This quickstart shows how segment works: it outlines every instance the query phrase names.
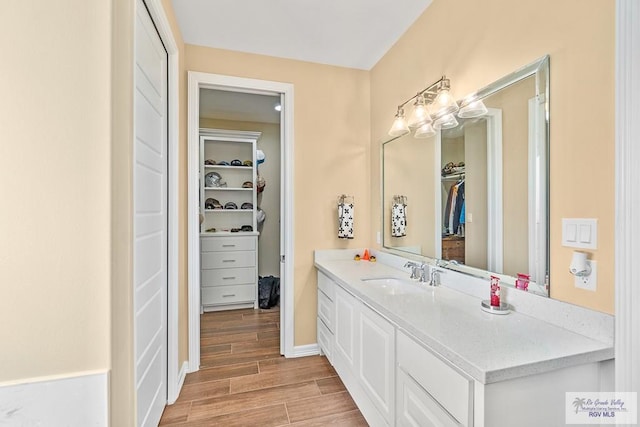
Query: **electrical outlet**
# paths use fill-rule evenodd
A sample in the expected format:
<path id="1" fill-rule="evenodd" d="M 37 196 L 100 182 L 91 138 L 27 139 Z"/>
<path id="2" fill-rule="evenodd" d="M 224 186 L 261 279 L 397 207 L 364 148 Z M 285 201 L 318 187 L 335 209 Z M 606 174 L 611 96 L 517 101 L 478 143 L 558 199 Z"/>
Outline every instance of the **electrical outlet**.
<path id="1" fill-rule="evenodd" d="M 381 233 L 382 232 L 378 231 L 377 230 L 376 239 L 377 244 L 381 244 Z"/>
<path id="2" fill-rule="evenodd" d="M 581 277 L 575 276 L 575 287 L 582 289 L 593 291 L 596 291 L 597 279 L 597 265 L 596 261 L 587 260 L 587 264 L 591 269 L 591 274 L 586 277 Z"/>

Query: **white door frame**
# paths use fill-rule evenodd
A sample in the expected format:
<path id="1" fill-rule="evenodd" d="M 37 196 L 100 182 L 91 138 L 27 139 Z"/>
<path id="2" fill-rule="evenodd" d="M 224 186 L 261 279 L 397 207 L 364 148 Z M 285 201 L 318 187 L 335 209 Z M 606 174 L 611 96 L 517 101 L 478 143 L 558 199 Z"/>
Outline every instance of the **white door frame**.
<path id="1" fill-rule="evenodd" d="M 174 36 L 162 5 L 161 0 L 144 0 L 154 24 L 166 49 L 168 56 L 168 133 L 168 230 L 167 241 L 168 259 L 167 272 L 168 276 L 167 305 L 167 400 L 169 404 L 175 403 L 187 372 L 186 362 L 178 371 L 178 341 L 178 257 L 178 200 L 179 136 L 179 51 Z"/>
<path id="2" fill-rule="evenodd" d="M 640 4 L 635 0 L 616 0 L 616 76 L 615 161 L 615 185 L 616 191 L 615 214 L 615 391 L 628 392 L 640 392 L 640 372 L 637 368 L 640 355 L 640 318 L 636 309 L 640 303 L 640 290 L 637 285 L 636 263 L 640 252 L 640 230 L 637 224 L 637 219 L 640 212 L 640 197 L 638 193 L 638 182 L 640 182 L 640 171 L 637 167 L 640 156 L 640 148 L 637 143 L 640 138 L 640 124 L 637 119 L 640 114 L 640 52 L 638 48 L 640 44 Z"/>
<path id="3" fill-rule="evenodd" d="M 280 326 L 283 330 L 284 343 L 280 345 L 284 350 L 285 357 L 294 357 L 294 291 L 293 272 L 294 258 L 293 241 L 294 220 L 293 157 L 294 141 L 293 136 L 294 86 L 289 83 L 269 81 L 189 71 L 188 76 L 188 271 L 189 337 L 189 372 L 198 371 L 200 362 L 200 269 L 199 246 L 198 173 L 199 167 L 199 93 L 202 88 L 255 94 L 284 96 L 285 101 L 281 116 L 284 123 L 281 139 L 283 178 L 281 185 L 285 208 L 281 215 L 281 223 L 284 224 L 285 243 L 281 253 L 286 259 L 281 280 L 281 301 Z"/>

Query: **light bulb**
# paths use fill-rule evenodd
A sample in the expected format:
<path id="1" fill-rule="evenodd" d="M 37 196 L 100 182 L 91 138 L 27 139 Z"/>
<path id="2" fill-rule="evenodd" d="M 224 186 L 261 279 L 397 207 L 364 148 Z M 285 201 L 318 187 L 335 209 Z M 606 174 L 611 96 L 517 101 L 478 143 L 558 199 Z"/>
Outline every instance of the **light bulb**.
<path id="1" fill-rule="evenodd" d="M 426 123 L 418 128 L 415 133 L 413 137 L 420 139 L 428 138 L 435 135 L 437 133 L 436 132 L 432 126 L 431 123 Z"/>
<path id="2" fill-rule="evenodd" d="M 406 122 L 404 115 L 404 110 L 401 108 L 399 108 L 396 114 L 395 119 L 388 133 L 391 137 L 398 137 L 406 134 L 410 132 L 410 130 Z"/>
<path id="3" fill-rule="evenodd" d="M 443 81 L 442 86 L 439 90 L 437 95 L 434 101 L 434 109 L 437 116 L 441 117 L 445 115 L 454 113 L 458 111 L 459 107 L 456 101 L 454 100 L 449 91 L 449 83 L 448 79 Z"/>
<path id="4" fill-rule="evenodd" d="M 409 119 L 408 124 L 409 128 L 416 128 L 426 123 L 430 123 L 431 119 L 425 101 L 423 94 L 419 94 L 416 99 L 413 111 Z"/>
<path id="5" fill-rule="evenodd" d="M 455 128 L 459 124 L 458 122 L 453 114 L 448 114 L 439 118 L 434 122 L 433 127 L 435 130 Z"/>
<path id="6" fill-rule="evenodd" d="M 457 113 L 458 117 L 463 118 L 470 118 L 479 117 L 485 115 L 488 111 L 482 100 L 475 100 L 463 106 Z"/>

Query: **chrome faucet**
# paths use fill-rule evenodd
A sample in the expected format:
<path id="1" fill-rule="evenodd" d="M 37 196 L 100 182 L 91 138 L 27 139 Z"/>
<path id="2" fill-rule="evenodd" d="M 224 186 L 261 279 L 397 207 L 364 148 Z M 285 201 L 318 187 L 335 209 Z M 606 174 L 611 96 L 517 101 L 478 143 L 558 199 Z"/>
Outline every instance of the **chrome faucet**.
<path id="1" fill-rule="evenodd" d="M 411 280 L 415 280 L 419 278 L 418 273 L 418 269 L 421 267 L 415 262 L 409 261 L 405 263 L 404 267 L 407 268 L 411 268 L 410 278 Z"/>
<path id="2" fill-rule="evenodd" d="M 420 273 L 419 282 L 423 283 L 427 282 L 427 278 L 429 270 L 429 265 L 423 262 L 418 268 Z"/>

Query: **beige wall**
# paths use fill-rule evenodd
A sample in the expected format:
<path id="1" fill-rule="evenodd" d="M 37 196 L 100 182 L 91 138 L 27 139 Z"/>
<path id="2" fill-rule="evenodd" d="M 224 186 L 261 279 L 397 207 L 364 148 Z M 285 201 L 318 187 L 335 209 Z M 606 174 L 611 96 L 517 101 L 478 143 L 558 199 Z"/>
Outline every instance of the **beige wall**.
<path id="1" fill-rule="evenodd" d="M 239 121 L 234 121 L 200 118 L 200 127 L 234 130 L 255 131 L 263 132 L 257 144 L 257 148 L 262 150 L 265 154 L 266 158 L 265 162 L 259 166 L 260 175 L 264 177 L 266 184 L 265 190 L 258 194 L 258 206 L 266 213 L 266 219 L 258 239 L 258 275 L 263 276 L 273 275 L 279 278 L 280 258 L 280 125 L 276 124 Z"/>
<path id="2" fill-rule="evenodd" d="M 0 6 L 0 46 L 3 53 L 0 87 L 0 189 L 3 207 L 0 211 L 0 340 L 3 349 L 0 353 L 0 382 L 52 375 L 68 375 L 87 370 L 107 370 L 110 364 L 110 338 L 110 122 L 110 3 L 96 0 L 65 0 L 57 2 L 3 2 Z"/>
<path id="3" fill-rule="evenodd" d="M 377 212 L 379 204 L 379 143 L 384 138 L 393 118 L 397 104 L 445 74 L 451 78 L 453 96 L 460 98 L 546 54 L 551 56 L 551 192 L 550 196 L 551 254 L 551 297 L 610 313 L 614 311 L 614 56 L 615 2 L 599 0 L 543 0 L 535 2 L 515 2 L 507 0 L 487 0 L 480 2 L 469 0 L 435 0 L 425 12 L 371 71 L 372 195 L 372 212 Z M 590 254 L 598 263 L 598 290 L 593 292 L 576 289 L 568 269 L 573 249 L 561 246 L 561 221 L 563 217 L 598 218 L 598 248 Z M 593 103 L 593 85 L 596 81 L 598 86 L 597 108 L 589 109 L 582 107 Z M 372 233 L 378 229 L 378 219 L 375 215 L 372 219 Z"/>
<path id="4" fill-rule="evenodd" d="M 369 72 L 292 60 L 186 45 L 186 66 L 188 70 L 292 83 L 295 91 L 294 170 L 294 245 L 295 257 L 293 282 L 295 311 L 295 346 L 316 343 L 316 272 L 313 266 L 313 250 L 319 248 L 361 247 L 371 243 L 370 186 L 370 162 Z M 355 239 L 346 241 L 337 239 L 337 220 L 336 199 L 342 193 L 354 195 L 356 200 Z"/>

